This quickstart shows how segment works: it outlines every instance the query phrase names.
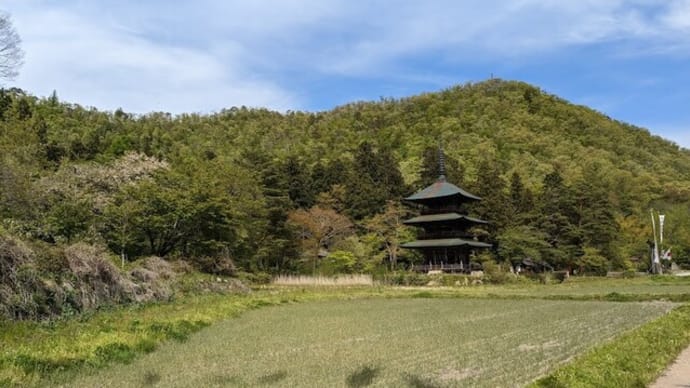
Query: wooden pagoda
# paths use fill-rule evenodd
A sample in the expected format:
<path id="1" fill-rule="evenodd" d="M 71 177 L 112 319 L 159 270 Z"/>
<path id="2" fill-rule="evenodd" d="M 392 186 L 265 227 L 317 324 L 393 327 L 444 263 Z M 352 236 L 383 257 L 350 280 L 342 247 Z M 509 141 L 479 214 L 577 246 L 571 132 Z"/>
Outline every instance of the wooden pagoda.
<path id="1" fill-rule="evenodd" d="M 471 271 L 470 262 L 470 255 L 474 249 L 490 248 L 491 244 L 480 242 L 468 231 L 473 226 L 488 223 L 486 221 L 464 215 L 463 204 L 481 200 L 482 199 L 446 181 L 442 150 L 439 158 L 440 170 L 439 178 L 431 185 L 406 198 L 407 203 L 420 208 L 420 215 L 404 221 L 405 224 L 422 228 L 416 240 L 402 244 L 401 248 L 420 250 L 424 256 L 424 264 L 415 266 L 415 270 L 420 271 L 467 272 Z"/>

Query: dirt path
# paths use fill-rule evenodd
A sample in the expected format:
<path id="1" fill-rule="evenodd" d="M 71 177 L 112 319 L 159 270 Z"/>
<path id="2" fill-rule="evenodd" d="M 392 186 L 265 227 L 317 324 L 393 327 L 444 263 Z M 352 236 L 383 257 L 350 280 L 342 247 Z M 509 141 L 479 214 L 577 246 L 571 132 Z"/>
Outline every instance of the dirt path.
<path id="1" fill-rule="evenodd" d="M 667 388 L 686 387 L 690 387 L 690 346 L 682 352 L 674 362 L 649 388 Z"/>

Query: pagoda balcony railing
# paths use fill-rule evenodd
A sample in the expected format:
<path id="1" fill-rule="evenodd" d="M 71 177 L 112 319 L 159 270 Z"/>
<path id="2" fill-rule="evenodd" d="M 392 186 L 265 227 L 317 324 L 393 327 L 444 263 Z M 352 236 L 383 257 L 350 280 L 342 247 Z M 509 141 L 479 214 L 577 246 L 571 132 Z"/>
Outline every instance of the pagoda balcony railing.
<path id="1" fill-rule="evenodd" d="M 468 240 L 472 240 L 474 237 L 470 234 L 460 231 L 431 231 L 427 232 L 419 233 L 417 238 L 420 240 L 439 239 L 455 238 L 459 238 Z"/>
<path id="2" fill-rule="evenodd" d="M 420 214 L 423 215 L 433 214 L 454 213 L 458 213 L 462 214 L 460 207 L 456 206 L 445 206 L 441 207 L 426 207 L 422 209 L 421 208 Z"/>
<path id="3" fill-rule="evenodd" d="M 416 265 L 412 267 L 413 271 L 418 272 L 428 272 L 432 271 L 449 272 L 470 272 L 470 267 L 466 265 L 460 264 L 424 264 L 422 265 Z"/>

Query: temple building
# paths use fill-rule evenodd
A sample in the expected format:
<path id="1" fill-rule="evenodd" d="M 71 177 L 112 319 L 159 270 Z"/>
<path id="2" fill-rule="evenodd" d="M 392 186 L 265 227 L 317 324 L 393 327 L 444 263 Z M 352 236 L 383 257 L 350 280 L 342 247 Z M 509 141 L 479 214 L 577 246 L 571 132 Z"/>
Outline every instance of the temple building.
<path id="1" fill-rule="evenodd" d="M 470 272 L 470 262 L 471 252 L 477 249 L 491 248 L 491 244 L 484 243 L 476 240 L 469 230 L 474 226 L 488 223 L 486 221 L 464 215 L 464 204 L 482 199 L 446 181 L 442 150 L 439 156 L 440 176 L 433 184 L 404 199 L 407 203 L 420 209 L 420 215 L 404 221 L 405 224 L 421 228 L 416 240 L 402 244 L 402 248 L 420 250 L 424 257 L 424 264 L 414 267 L 419 271 Z"/>

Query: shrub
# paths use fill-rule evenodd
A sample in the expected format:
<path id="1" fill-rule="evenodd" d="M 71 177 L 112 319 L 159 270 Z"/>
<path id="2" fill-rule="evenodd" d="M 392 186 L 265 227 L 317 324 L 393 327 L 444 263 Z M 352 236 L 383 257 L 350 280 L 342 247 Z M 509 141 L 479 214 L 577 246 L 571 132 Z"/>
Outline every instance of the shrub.
<path id="1" fill-rule="evenodd" d="M 605 257 L 601 255 L 597 249 L 588 247 L 584 247 L 584 255 L 577 260 L 576 262 L 580 269 L 579 273 L 588 273 L 603 276 L 605 275 L 608 269 L 609 265 L 608 261 Z"/>
<path id="2" fill-rule="evenodd" d="M 422 286 L 427 285 L 430 279 L 427 275 L 414 272 L 408 272 L 400 271 L 398 272 L 388 273 L 382 277 L 381 281 L 386 284 L 392 285 L 405 286 Z"/>
<path id="3" fill-rule="evenodd" d="M 174 272 L 169 264 L 159 258 L 148 258 L 143 261 L 143 267 L 134 269 L 128 276 L 124 275 L 113 265 L 105 251 L 97 246 L 80 243 L 69 246 L 65 248 L 37 246 L 37 253 L 19 240 L 3 234 L 0 238 L 0 319 L 24 320 L 49 318 L 56 316 L 71 316 L 78 312 L 91 311 L 106 305 L 166 299 L 171 297 L 172 291 L 168 283 L 174 279 Z"/>
<path id="4" fill-rule="evenodd" d="M 251 273 L 245 272 L 239 272 L 238 275 L 239 280 L 245 282 L 252 284 L 270 284 L 273 278 L 269 273 L 263 272 L 255 272 Z"/>
<path id="5" fill-rule="evenodd" d="M 497 284 L 502 284 L 514 282 L 517 280 L 517 275 L 503 269 L 501 265 L 492 260 L 488 260 L 483 263 L 484 280 L 490 283 Z"/>
<path id="6" fill-rule="evenodd" d="M 75 292 L 77 296 L 80 310 L 91 310 L 103 305 L 115 303 L 124 303 L 132 300 L 136 290 L 135 284 L 122 276 L 117 268 L 109 261 L 105 251 L 97 247 L 81 243 L 77 243 L 66 248 L 64 253 L 72 273 L 77 279 Z"/>
<path id="7" fill-rule="evenodd" d="M 199 271 L 216 275 L 230 276 L 234 276 L 238 270 L 230 257 L 202 256 L 193 259 L 192 263 Z"/>
<path id="8" fill-rule="evenodd" d="M 331 253 L 321 261 L 319 268 L 322 274 L 327 275 L 332 275 L 342 273 L 348 274 L 352 272 L 357 262 L 357 258 L 353 253 L 346 251 L 336 251 Z"/>

